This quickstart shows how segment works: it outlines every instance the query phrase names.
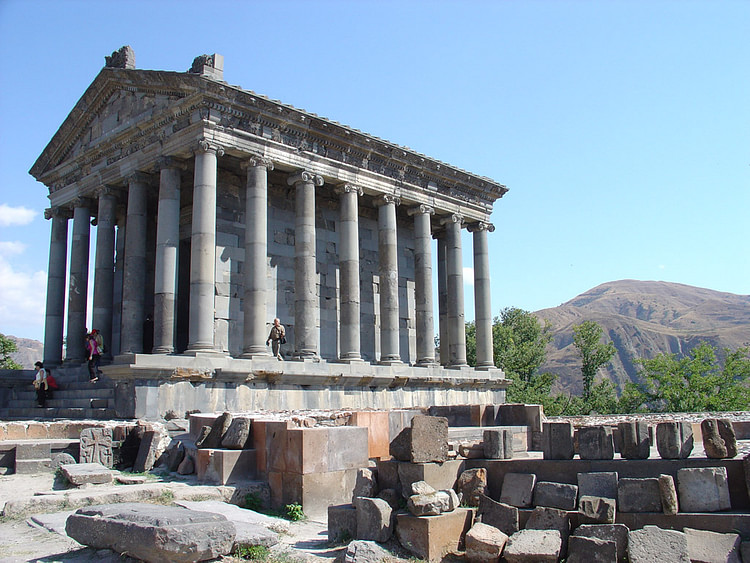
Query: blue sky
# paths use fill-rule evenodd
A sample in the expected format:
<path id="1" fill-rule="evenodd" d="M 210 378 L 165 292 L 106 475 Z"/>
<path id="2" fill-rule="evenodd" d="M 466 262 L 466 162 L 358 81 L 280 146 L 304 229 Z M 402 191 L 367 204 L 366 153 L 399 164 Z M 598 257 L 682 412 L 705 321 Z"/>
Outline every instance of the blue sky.
<path id="1" fill-rule="evenodd" d="M 47 189 L 27 174 L 36 158 L 104 64 L 104 57 L 127 43 L 135 49 L 137 68 L 187 71 L 195 55 L 216 53 L 225 55 L 225 81 L 351 126 L 507 185 L 510 193 L 497 202 L 492 219 L 497 228 L 490 238 L 493 313 L 508 305 L 534 310 L 558 305 L 599 284 L 625 278 L 668 281 L 750 295 L 750 102 L 750 2 L 567 1 L 453 2 L 322 2 L 66 1 L 0 0 L 0 58 L 3 62 L 0 107 L 0 332 L 42 340 L 50 225 L 43 218 Z M 471 268 L 471 243 L 465 238 L 464 265 Z M 467 283 L 467 318 L 473 318 L 471 288 Z"/>

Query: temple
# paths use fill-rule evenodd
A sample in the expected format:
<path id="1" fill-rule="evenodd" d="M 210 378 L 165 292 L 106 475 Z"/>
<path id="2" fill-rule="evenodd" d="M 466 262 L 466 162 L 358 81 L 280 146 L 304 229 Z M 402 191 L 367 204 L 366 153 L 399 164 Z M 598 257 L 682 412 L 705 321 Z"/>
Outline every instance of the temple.
<path id="1" fill-rule="evenodd" d="M 84 363 L 86 326 L 100 330 L 105 342 L 104 374 L 115 384 L 116 407 L 120 416 L 148 416 L 174 409 L 365 407 L 501 403 L 508 383 L 493 361 L 488 244 L 494 202 L 508 191 L 505 186 L 335 122 L 224 82 L 222 55 L 200 55 L 187 72 L 137 70 L 133 50 L 126 46 L 111 55 L 29 172 L 49 189 L 51 230 L 43 360 L 47 366 L 72 366 Z M 477 367 L 468 367 L 465 332 L 463 253 L 473 252 Z M 275 316 L 286 326 L 287 343 L 282 348 L 286 362 L 272 357 L 266 341 Z M 472 233 L 473 249 L 462 249 L 463 228 Z M 88 303 L 89 283 L 93 283 L 93 303 Z M 438 304 L 433 303 L 433 283 L 437 284 Z M 93 262 L 88 251 L 95 236 Z"/>

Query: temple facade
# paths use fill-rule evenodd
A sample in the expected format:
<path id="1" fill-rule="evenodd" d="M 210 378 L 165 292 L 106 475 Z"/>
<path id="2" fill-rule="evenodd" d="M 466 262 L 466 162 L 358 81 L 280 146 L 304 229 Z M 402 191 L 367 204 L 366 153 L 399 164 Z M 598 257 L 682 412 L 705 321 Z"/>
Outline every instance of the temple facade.
<path id="1" fill-rule="evenodd" d="M 329 377 L 355 377 L 341 387 L 371 387 L 380 376 L 389 389 L 398 378 L 446 383 L 457 378 L 500 382 L 503 373 L 494 368 L 492 353 L 488 236 L 494 229 L 489 220 L 495 201 L 507 191 L 504 186 L 343 125 L 226 83 L 223 78 L 223 56 L 198 56 L 188 72 L 139 70 L 129 46 L 113 53 L 31 169 L 31 174 L 49 188 L 51 231 L 44 350 L 44 363 L 51 366 L 83 363 L 86 327 L 99 329 L 105 341 L 105 373 L 131 388 L 143 377 L 166 382 L 218 380 L 231 374 L 234 382 L 275 385 L 263 378 L 271 371 L 294 386 L 294 378 L 311 371 Z M 463 254 L 473 253 L 476 333 L 476 369 L 468 369 L 465 336 Z M 272 358 L 266 342 L 275 316 L 286 326 L 285 363 Z M 472 249 L 462 249 L 462 228 L 472 233 Z M 434 334 L 440 335 L 439 356 L 435 352 Z M 438 288 L 438 304 L 432 302 L 434 283 Z M 89 284 L 93 284 L 93 303 L 88 303 Z M 486 388 L 503 391 L 502 382 Z"/>

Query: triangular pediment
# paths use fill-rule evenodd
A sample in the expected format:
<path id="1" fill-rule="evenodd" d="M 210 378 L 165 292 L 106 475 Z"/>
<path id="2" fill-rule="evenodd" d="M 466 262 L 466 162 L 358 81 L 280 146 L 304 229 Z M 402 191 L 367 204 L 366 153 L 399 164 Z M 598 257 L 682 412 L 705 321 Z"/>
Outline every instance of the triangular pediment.
<path id="1" fill-rule="evenodd" d="M 41 182 L 47 172 L 96 148 L 134 124 L 148 121 L 179 105 L 181 100 L 200 91 L 204 79 L 196 75 L 163 71 L 146 71 L 104 68 L 95 79 L 62 124 L 29 172 Z"/>

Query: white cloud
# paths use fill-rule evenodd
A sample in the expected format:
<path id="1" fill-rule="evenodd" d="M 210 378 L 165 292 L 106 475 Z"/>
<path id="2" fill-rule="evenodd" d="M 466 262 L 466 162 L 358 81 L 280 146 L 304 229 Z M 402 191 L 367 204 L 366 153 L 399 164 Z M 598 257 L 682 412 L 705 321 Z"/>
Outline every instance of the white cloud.
<path id="1" fill-rule="evenodd" d="M 41 340 L 43 333 L 46 293 L 47 276 L 45 271 L 29 272 L 16 271 L 11 263 L 0 254 L 0 333 Z"/>
<path id="2" fill-rule="evenodd" d="M 471 267 L 463 267 L 463 281 L 465 285 L 469 285 L 474 286 L 474 269 Z"/>
<path id="3" fill-rule="evenodd" d="M 5 256 L 18 254 L 22 254 L 26 249 L 27 245 L 21 242 L 17 241 L 0 241 L 0 256 Z"/>
<path id="4" fill-rule="evenodd" d="M 36 211 L 22 206 L 18 207 L 13 207 L 6 204 L 0 204 L 0 226 L 4 227 L 11 226 L 17 226 L 26 225 L 32 222 L 38 212 Z"/>

